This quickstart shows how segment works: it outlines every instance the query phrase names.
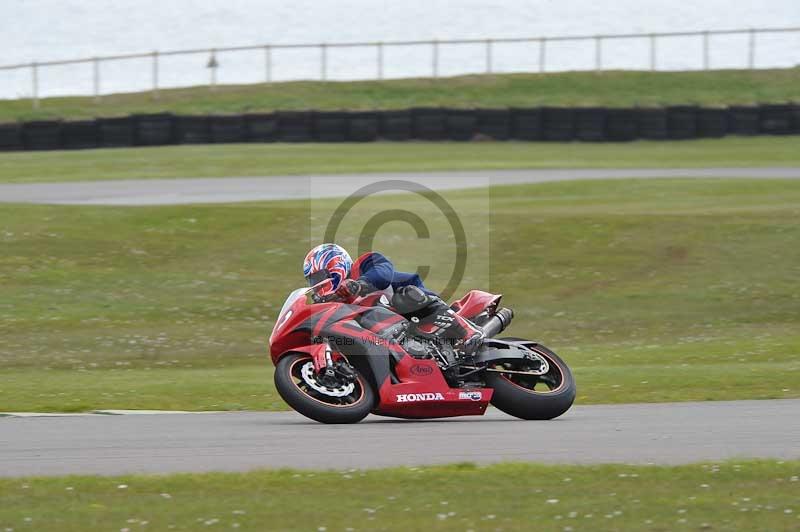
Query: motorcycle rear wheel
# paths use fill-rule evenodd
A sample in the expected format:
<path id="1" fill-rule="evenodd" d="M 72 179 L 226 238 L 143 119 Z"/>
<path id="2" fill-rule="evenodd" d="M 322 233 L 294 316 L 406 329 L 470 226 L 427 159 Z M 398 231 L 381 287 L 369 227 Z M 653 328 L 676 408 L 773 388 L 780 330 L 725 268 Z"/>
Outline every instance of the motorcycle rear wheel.
<path id="1" fill-rule="evenodd" d="M 576 394 L 575 380 L 567 364 L 551 350 L 539 344 L 530 343 L 529 347 L 539 355 L 546 359 L 550 367 L 549 372 L 541 376 L 531 376 L 508 373 L 486 372 L 485 377 L 486 385 L 494 389 L 491 404 L 506 413 L 525 420 L 547 420 L 555 418 L 566 412 L 573 404 Z M 494 368 L 524 371 L 529 368 L 519 366 L 510 367 L 504 365 Z M 502 338 L 505 340 L 524 341 L 516 338 Z"/>
<path id="2" fill-rule="evenodd" d="M 276 366 L 274 380 L 277 391 L 287 404 L 302 415 L 319 422 L 329 424 L 357 423 L 368 415 L 373 408 L 375 401 L 375 394 L 365 378 L 356 371 L 356 378 L 351 392 L 346 395 L 328 395 L 322 392 L 326 387 L 318 383 L 309 383 L 303 375 L 303 368 L 313 363 L 312 358 L 306 353 L 291 353 L 282 357 Z M 336 394 L 343 393 L 336 390 L 331 390 Z"/>

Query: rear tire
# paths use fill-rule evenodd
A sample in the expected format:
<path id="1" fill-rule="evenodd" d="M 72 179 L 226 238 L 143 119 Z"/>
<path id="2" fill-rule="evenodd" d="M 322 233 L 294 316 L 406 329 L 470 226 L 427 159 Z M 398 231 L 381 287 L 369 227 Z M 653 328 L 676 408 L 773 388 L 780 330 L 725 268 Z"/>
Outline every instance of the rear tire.
<path id="1" fill-rule="evenodd" d="M 311 419 L 322 423 L 333 424 L 355 423 L 360 421 L 370 413 L 375 402 L 375 394 L 368 382 L 361 374 L 356 371 L 356 379 L 352 396 L 352 402 L 348 404 L 335 404 L 335 399 L 328 401 L 326 396 L 304 385 L 302 378 L 298 379 L 298 370 L 312 361 L 311 357 L 304 353 L 292 353 L 284 356 L 277 363 L 275 371 L 274 380 L 277 391 L 287 404 L 301 414 Z"/>
<path id="2" fill-rule="evenodd" d="M 540 379 L 520 379 L 517 375 L 492 372 L 486 372 L 485 377 L 486 385 L 494 389 L 491 404 L 506 413 L 525 420 L 548 420 L 560 416 L 572 406 L 576 395 L 576 385 L 570 369 L 564 361 L 553 352 L 542 345 L 530 343 L 531 348 L 547 360 L 551 370 Z M 539 382 L 552 389 L 545 391 L 535 390 Z M 517 338 L 502 338 L 506 340 L 525 341 Z"/>

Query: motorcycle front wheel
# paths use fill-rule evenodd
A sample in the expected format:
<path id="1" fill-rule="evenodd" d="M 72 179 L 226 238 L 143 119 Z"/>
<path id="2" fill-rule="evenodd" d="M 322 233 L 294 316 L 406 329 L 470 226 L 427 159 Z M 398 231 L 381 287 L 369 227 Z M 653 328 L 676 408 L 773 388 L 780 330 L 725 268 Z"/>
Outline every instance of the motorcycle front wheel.
<path id="1" fill-rule="evenodd" d="M 276 366 L 274 380 L 277 391 L 287 404 L 301 414 L 311 419 L 322 423 L 333 424 L 356 423 L 368 415 L 375 404 L 375 394 L 365 378 L 357 372 L 354 381 L 349 383 L 341 382 L 336 384 L 320 382 L 314 374 L 313 359 L 306 353 L 291 353 L 282 357 Z"/>
<path id="2" fill-rule="evenodd" d="M 534 364 L 523 360 L 498 364 L 485 373 L 486 385 L 494 389 L 491 404 L 506 413 L 525 420 L 546 420 L 555 418 L 566 412 L 573 404 L 576 394 L 576 385 L 570 369 L 564 361 L 553 352 L 540 344 L 530 343 L 514 338 L 503 339 L 516 341 L 534 351 L 548 362 L 549 370 L 543 375 L 529 375 L 524 372 L 532 370 L 525 364 Z"/>

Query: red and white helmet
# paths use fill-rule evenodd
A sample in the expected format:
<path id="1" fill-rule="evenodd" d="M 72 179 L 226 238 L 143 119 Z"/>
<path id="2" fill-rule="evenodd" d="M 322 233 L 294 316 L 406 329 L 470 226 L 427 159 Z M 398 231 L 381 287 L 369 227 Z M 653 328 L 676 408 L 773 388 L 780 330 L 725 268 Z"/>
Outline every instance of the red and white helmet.
<path id="1" fill-rule="evenodd" d="M 310 286 L 314 286 L 327 279 L 331 279 L 331 283 L 316 292 L 320 296 L 329 295 L 336 291 L 343 281 L 348 278 L 353 262 L 346 250 L 340 246 L 332 243 L 326 243 L 317 246 L 310 250 L 304 259 L 303 272 Z"/>

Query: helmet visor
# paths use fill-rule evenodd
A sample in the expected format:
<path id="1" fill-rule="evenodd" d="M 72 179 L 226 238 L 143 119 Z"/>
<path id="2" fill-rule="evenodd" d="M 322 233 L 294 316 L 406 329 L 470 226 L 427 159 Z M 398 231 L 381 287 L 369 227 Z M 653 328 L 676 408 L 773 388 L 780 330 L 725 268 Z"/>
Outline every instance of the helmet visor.
<path id="1" fill-rule="evenodd" d="M 306 278 L 310 286 L 314 286 L 329 278 L 330 274 L 325 268 L 309 274 Z"/>

